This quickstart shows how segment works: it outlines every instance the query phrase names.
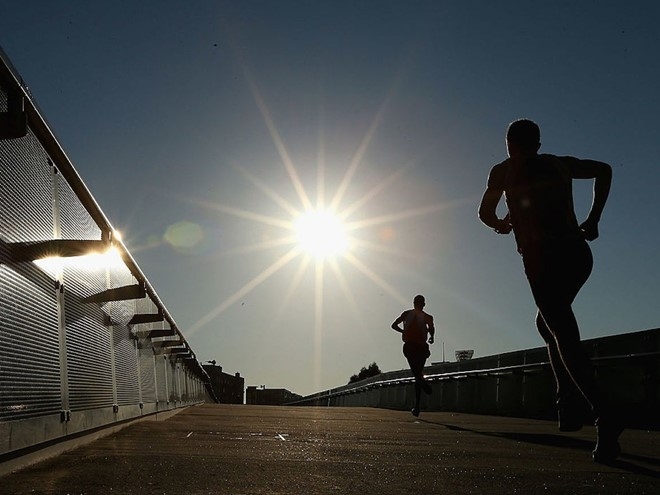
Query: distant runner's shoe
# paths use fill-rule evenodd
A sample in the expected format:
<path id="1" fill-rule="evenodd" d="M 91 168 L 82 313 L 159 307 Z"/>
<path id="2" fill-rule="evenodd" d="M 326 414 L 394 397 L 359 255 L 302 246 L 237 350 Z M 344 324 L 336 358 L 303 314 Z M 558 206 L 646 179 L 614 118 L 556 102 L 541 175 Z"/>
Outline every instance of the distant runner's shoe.
<path id="1" fill-rule="evenodd" d="M 429 383 L 425 380 L 423 380 L 422 383 L 422 388 L 425 393 L 429 395 L 433 394 L 432 393 L 432 388 Z"/>
<path id="2" fill-rule="evenodd" d="M 577 412 L 580 408 L 573 401 L 560 398 L 557 402 L 558 420 L 558 427 L 560 432 L 575 432 L 581 430 L 583 426 L 583 420 Z"/>
<path id="3" fill-rule="evenodd" d="M 597 443 L 595 448 L 592 453 L 592 457 L 595 462 L 602 463 L 608 463 L 614 461 L 622 451 L 617 440 L 624 428 L 622 424 L 615 420 L 610 419 L 606 420 L 599 418 L 596 423 L 597 431 Z"/>
<path id="4" fill-rule="evenodd" d="M 419 408 L 415 407 L 411 410 L 412 415 L 416 417 L 418 417 L 420 413 L 420 412 Z"/>
<path id="5" fill-rule="evenodd" d="M 558 425 L 559 431 L 564 432 L 577 432 L 583 428 L 583 422 L 577 417 L 565 411 L 558 411 Z"/>

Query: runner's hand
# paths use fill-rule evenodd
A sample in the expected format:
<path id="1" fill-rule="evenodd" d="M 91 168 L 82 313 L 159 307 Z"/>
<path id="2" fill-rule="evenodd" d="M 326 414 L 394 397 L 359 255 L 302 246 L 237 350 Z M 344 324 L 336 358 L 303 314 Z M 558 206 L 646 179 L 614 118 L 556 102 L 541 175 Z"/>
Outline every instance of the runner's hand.
<path id="1" fill-rule="evenodd" d="M 584 237 L 587 241 L 593 241 L 599 237 L 598 224 L 597 222 L 587 220 L 580 225 L 580 229 L 583 233 Z"/>
<path id="2" fill-rule="evenodd" d="M 497 225 L 494 229 L 496 233 L 501 234 L 509 234 L 513 228 L 508 220 L 508 216 L 504 218 L 506 219 L 499 220 Z"/>

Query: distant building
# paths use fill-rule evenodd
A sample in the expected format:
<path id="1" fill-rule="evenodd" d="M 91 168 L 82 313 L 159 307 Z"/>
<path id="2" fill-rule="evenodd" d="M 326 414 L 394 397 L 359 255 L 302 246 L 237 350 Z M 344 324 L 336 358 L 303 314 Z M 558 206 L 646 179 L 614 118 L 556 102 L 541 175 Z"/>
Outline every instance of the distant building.
<path id="1" fill-rule="evenodd" d="M 273 389 L 268 389 L 262 386 L 248 386 L 246 393 L 246 404 L 261 405 L 281 405 L 302 398 L 302 396 L 289 391 L 289 390 L 281 388 Z"/>
<path id="2" fill-rule="evenodd" d="M 211 361 L 211 364 L 204 364 L 203 367 L 210 377 L 212 389 L 220 403 L 231 404 L 243 404 L 245 382 L 238 372 L 233 375 L 222 372 L 222 366 L 215 364 L 215 361 Z"/>

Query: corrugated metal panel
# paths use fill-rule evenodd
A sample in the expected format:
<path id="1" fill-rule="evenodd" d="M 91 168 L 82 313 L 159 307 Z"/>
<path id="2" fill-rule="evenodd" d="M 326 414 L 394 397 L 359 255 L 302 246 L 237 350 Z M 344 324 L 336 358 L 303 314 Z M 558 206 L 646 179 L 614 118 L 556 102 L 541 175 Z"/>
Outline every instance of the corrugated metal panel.
<path id="1" fill-rule="evenodd" d="M 52 174 L 47 155 L 31 131 L 24 138 L 0 140 L 0 367 L 0 420 L 12 420 L 58 412 L 61 406 L 57 309 L 54 282 L 30 262 L 12 263 L 8 255 L 8 243 L 51 239 L 53 234 Z M 6 92 L 0 90 L 0 108 L 7 110 Z"/>
<path id="2" fill-rule="evenodd" d="M 30 264 L 22 268 L 20 273 L 0 264 L 0 420 L 11 420 L 48 414 L 58 412 L 61 408 L 61 399 L 56 299 L 53 281 Z"/>
<path id="3" fill-rule="evenodd" d="M 104 309 L 110 316 L 113 322 L 127 326 L 136 311 L 136 303 L 142 299 L 135 300 L 115 301 L 107 304 Z M 108 276 L 109 288 L 115 288 L 137 284 L 137 280 L 132 275 L 130 271 L 123 265 L 118 265 L 114 263 L 109 267 Z"/>
<path id="4" fill-rule="evenodd" d="M 67 260 L 64 270 L 66 333 L 69 388 L 69 398 L 71 411 L 113 406 L 113 397 L 110 332 L 105 325 L 106 315 L 101 305 L 94 303 L 85 303 L 80 299 L 97 294 L 107 289 L 107 266 L 89 264 L 81 260 Z M 71 189 L 64 181 L 58 181 L 62 237 L 76 239 L 101 239 L 101 232 Z"/>
<path id="5" fill-rule="evenodd" d="M 152 403 L 156 402 L 156 394 L 155 383 L 153 351 L 150 349 L 141 349 L 139 353 L 141 377 L 140 378 L 140 382 L 142 390 L 142 398 L 144 403 Z"/>
<path id="6" fill-rule="evenodd" d="M 195 377 L 193 381 L 194 389 L 194 391 L 193 396 L 195 400 L 202 400 L 202 389 L 201 384 L 199 380 L 199 378 Z"/>
<path id="7" fill-rule="evenodd" d="M 183 362 L 177 371 L 176 357 L 161 355 L 154 356 L 147 340 L 147 347 L 136 353 L 134 335 L 137 329 L 168 329 L 169 323 L 158 322 L 130 327 L 129 323 L 134 314 L 157 314 L 162 303 L 147 299 L 101 303 L 88 303 L 83 300 L 107 289 L 136 284 L 135 273 L 143 280 L 140 270 L 130 261 L 132 273 L 124 266 L 91 266 L 72 259 L 62 259 L 63 299 L 57 299 L 53 272 L 49 275 L 30 262 L 15 264 L 9 257 L 11 243 L 49 240 L 56 237 L 64 239 L 101 240 L 103 230 L 111 227 L 94 201 L 30 100 L 25 100 L 31 127 L 23 138 L 0 139 L 0 421 L 53 413 L 68 405 L 73 411 L 112 406 L 114 387 L 119 404 L 136 404 L 142 395 L 143 402 L 180 400 L 182 395 L 187 395 L 196 387 Z M 60 362 L 65 357 L 68 366 L 65 376 L 69 392 L 62 391 Z M 7 94 L 0 88 L 0 111 L 7 110 Z M 60 355 L 60 332 L 64 332 L 66 356 Z M 63 322 L 58 319 L 58 301 L 62 301 Z M 49 153 L 55 163 L 51 167 Z M 149 285 L 151 296 L 157 298 Z M 169 315 L 165 307 L 159 310 Z"/>
<path id="8" fill-rule="evenodd" d="M 157 313 L 158 309 L 157 305 L 148 297 L 136 300 L 136 313 Z M 162 322 L 158 322 L 159 326 Z"/>
<path id="9" fill-rule="evenodd" d="M 101 240 L 101 230 L 84 207 L 69 185 L 63 180 L 58 180 L 59 205 L 61 236 L 64 239 Z"/>
<path id="10" fill-rule="evenodd" d="M 163 355 L 155 355 L 156 371 L 156 378 L 158 394 L 158 399 L 159 403 L 166 403 L 169 399 L 169 394 L 167 391 L 171 386 L 171 379 L 166 371 L 169 367 L 167 361 L 167 356 Z"/>
<path id="11" fill-rule="evenodd" d="M 131 326 L 132 333 L 137 336 L 142 336 L 140 340 L 139 358 L 140 362 L 140 384 L 142 395 L 142 399 L 144 403 L 155 403 L 157 399 L 156 390 L 156 376 L 154 368 L 154 356 L 153 349 L 150 345 L 150 340 L 144 337 L 149 330 L 162 329 L 164 326 L 163 322 L 144 323 Z M 158 308 L 148 296 L 134 301 L 136 314 L 154 314 L 158 313 Z M 162 365 L 162 356 L 156 356 L 156 362 Z M 160 394 L 160 399 L 164 399 L 164 394 Z"/>
<path id="12" fill-rule="evenodd" d="M 176 358 L 172 358 L 168 360 L 168 365 L 167 369 L 168 373 L 168 383 L 170 383 L 169 392 L 169 398 L 171 404 L 179 400 L 180 397 L 179 392 L 179 385 L 177 373 L 177 367 Z"/>
<path id="13" fill-rule="evenodd" d="M 80 283 L 80 279 L 73 276 L 70 269 L 65 269 L 65 307 L 68 371 L 71 410 L 79 410 L 109 406 L 113 405 L 112 371 L 110 353 L 110 333 L 104 325 L 104 313 L 98 304 L 83 303 L 79 294 L 70 290 L 70 285 L 74 285 L 79 289 L 83 287 L 93 285 Z M 67 285 L 67 281 L 78 281 Z"/>
<path id="14" fill-rule="evenodd" d="M 190 375 L 185 367 L 182 366 L 181 370 L 182 382 L 182 400 L 187 401 L 191 400 L 191 390 Z"/>
<path id="15" fill-rule="evenodd" d="M 139 400 L 137 357 L 135 349 L 135 343 L 131 336 L 128 324 L 135 313 L 136 301 L 131 300 L 108 302 L 103 309 L 108 313 L 113 324 L 113 338 L 115 365 L 115 375 L 117 391 L 117 404 L 122 405 L 137 404 Z M 136 284 L 136 280 L 125 266 L 113 264 L 108 270 L 109 287 L 114 288 Z"/>
<path id="16" fill-rule="evenodd" d="M 30 130 L 25 137 L 18 139 L 0 139 L 0 236 L 4 242 L 34 241 L 51 239 L 53 234 L 52 174 L 47 155 L 32 132 Z"/>
<path id="17" fill-rule="evenodd" d="M 117 404 L 122 405 L 138 404 L 139 400 L 139 394 L 137 368 L 137 359 L 134 340 L 129 338 L 130 332 L 128 327 L 124 326 L 113 326 L 113 333 L 116 374 L 117 398 Z"/>

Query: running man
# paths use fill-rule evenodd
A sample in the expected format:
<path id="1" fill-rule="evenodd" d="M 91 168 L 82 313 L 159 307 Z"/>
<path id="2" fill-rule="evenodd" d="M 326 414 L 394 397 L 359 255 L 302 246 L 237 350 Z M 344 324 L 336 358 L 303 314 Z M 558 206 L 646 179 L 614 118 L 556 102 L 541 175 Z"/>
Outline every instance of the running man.
<path id="1" fill-rule="evenodd" d="M 402 333 L 403 347 L 403 353 L 409 364 L 415 380 L 415 404 L 411 412 L 415 417 L 419 417 L 421 393 L 422 389 L 429 395 L 432 391 L 430 386 L 424 378 L 423 371 L 426 360 L 430 355 L 429 344 L 433 344 L 435 331 L 433 317 L 429 314 L 423 311 L 425 304 L 425 298 L 421 295 L 416 295 L 413 301 L 414 308 L 405 311 L 392 323 L 391 328 L 398 332 Z M 399 326 L 403 322 L 403 329 Z"/>
<path id="2" fill-rule="evenodd" d="M 598 161 L 537 153 L 540 148 L 540 130 L 536 123 L 522 118 L 510 124 L 507 131 L 506 141 L 509 158 L 493 167 L 488 178 L 487 187 L 479 207 L 479 219 L 500 234 L 508 234 L 512 229 L 537 309 L 536 326 L 548 347 L 549 357 L 556 381 L 559 415 L 559 430 L 564 431 L 576 431 L 583 425 L 576 413 L 582 396 L 587 400 L 596 419 L 598 439 L 592 458 L 598 462 L 608 462 L 616 458 L 620 452 L 618 438 L 622 428 L 605 403 L 596 382 L 590 360 L 581 343 L 579 328 L 571 307 L 576 295 L 591 273 L 593 262 L 591 251 L 586 241 L 594 241 L 599 235 L 598 226 L 610 189 L 612 172 L 610 165 Z M 586 220 L 580 225 L 573 210 L 572 179 L 594 179 L 592 206 Z M 496 209 L 503 194 L 509 212 L 503 219 L 497 218 Z"/>

